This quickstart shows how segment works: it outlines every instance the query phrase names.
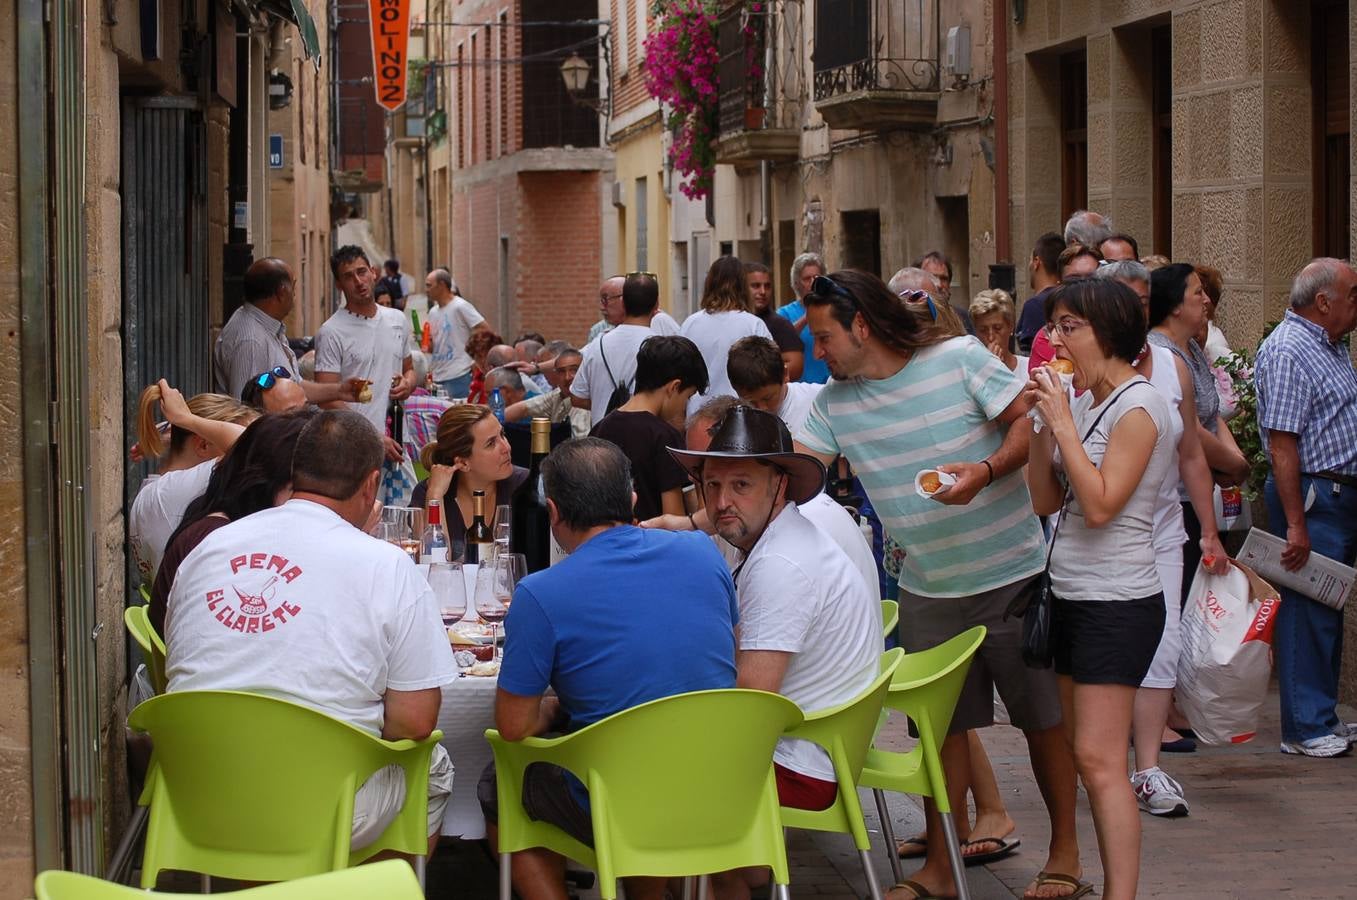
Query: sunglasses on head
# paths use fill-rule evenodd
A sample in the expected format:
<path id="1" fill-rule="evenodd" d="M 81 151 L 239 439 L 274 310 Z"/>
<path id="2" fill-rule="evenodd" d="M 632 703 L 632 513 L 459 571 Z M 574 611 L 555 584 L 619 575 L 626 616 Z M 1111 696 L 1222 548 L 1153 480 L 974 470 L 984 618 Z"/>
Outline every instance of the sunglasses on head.
<path id="1" fill-rule="evenodd" d="M 654 280 L 659 279 L 656 273 L 644 271 L 634 271 L 626 274 L 624 277 L 628 279 L 635 277 L 645 277 Z"/>
<path id="2" fill-rule="evenodd" d="M 938 311 L 931 296 L 927 291 L 921 290 L 909 289 L 899 292 L 898 296 L 908 304 L 921 302 L 925 303 L 930 314 L 932 320 L 936 322 L 938 317 Z"/>
<path id="3" fill-rule="evenodd" d="M 280 380 L 291 380 L 291 373 L 287 368 L 282 366 L 277 366 L 271 370 L 263 373 L 253 378 L 252 381 L 256 384 L 263 390 L 269 390 Z"/>

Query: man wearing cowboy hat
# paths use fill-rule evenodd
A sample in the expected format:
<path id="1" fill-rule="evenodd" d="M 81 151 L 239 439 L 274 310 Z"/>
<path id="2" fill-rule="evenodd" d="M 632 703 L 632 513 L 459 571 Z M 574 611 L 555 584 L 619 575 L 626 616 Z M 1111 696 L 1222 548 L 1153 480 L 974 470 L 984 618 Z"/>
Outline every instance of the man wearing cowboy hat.
<path id="1" fill-rule="evenodd" d="M 737 686 L 782 693 L 809 714 L 847 702 L 863 690 L 877 673 L 882 647 L 880 605 L 844 552 L 799 512 L 796 505 L 812 498 L 823 489 L 826 468 L 814 457 L 794 452 L 790 432 L 777 416 L 746 406 L 736 406 L 721 420 L 705 452 L 668 449 L 698 483 L 717 533 L 741 552 L 744 559 L 735 573 L 740 620 L 737 639 Z M 806 809 L 824 809 L 833 803 L 837 792 L 834 771 L 828 755 L 820 747 L 805 741 L 782 739 L 773 755 L 781 804 Z"/>

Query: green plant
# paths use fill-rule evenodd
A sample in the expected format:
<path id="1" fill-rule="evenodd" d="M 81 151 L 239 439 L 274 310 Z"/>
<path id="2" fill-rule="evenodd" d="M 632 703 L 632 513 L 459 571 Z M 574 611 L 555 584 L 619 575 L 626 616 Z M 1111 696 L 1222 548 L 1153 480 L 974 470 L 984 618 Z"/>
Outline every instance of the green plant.
<path id="1" fill-rule="evenodd" d="M 1233 403 L 1236 413 L 1227 423 L 1231 433 L 1250 466 L 1249 476 L 1241 487 L 1245 499 L 1254 500 L 1259 496 L 1270 469 L 1269 459 L 1261 440 L 1257 419 L 1257 394 L 1253 378 L 1255 350 L 1236 350 L 1229 355 L 1218 359 L 1213 367 L 1225 400 Z"/>

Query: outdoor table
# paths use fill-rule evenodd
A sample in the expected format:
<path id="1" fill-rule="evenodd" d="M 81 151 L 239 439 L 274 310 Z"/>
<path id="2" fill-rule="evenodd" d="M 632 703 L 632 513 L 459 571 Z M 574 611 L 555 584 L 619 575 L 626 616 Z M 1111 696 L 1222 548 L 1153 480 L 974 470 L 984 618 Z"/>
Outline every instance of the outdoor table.
<path id="1" fill-rule="evenodd" d="M 485 823 L 477 797 L 477 785 L 485 768 L 492 760 L 491 748 L 484 736 L 484 730 L 494 727 L 494 707 L 497 684 L 497 677 L 463 676 L 443 688 L 437 726 L 443 733 L 442 743 L 455 767 L 452 793 L 444 816 L 441 834 L 466 839 L 479 839 L 485 836 Z"/>

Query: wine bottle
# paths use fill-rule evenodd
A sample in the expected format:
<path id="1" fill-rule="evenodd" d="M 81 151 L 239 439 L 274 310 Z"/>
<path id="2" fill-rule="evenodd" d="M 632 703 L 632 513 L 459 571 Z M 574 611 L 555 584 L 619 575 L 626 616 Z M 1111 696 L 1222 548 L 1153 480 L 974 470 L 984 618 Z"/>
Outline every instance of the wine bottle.
<path id="1" fill-rule="evenodd" d="M 441 502 L 437 500 L 429 500 L 427 514 L 428 523 L 423 533 L 421 543 L 421 557 L 424 562 L 441 563 L 447 561 L 449 557 L 449 550 L 448 543 L 441 524 Z"/>
<path id="2" fill-rule="evenodd" d="M 493 554 L 493 535 L 487 524 L 485 516 L 485 492 L 477 489 L 473 494 L 473 520 L 466 533 L 466 563 L 471 564 L 488 564 Z"/>
<path id="3" fill-rule="evenodd" d="M 550 451 L 550 419 L 538 417 L 531 421 L 531 455 L 528 476 L 515 493 L 511 502 L 512 511 L 511 550 L 525 554 L 528 573 L 540 571 L 551 564 L 551 539 L 548 510 L 540 471 L 542 462 Z"/>

